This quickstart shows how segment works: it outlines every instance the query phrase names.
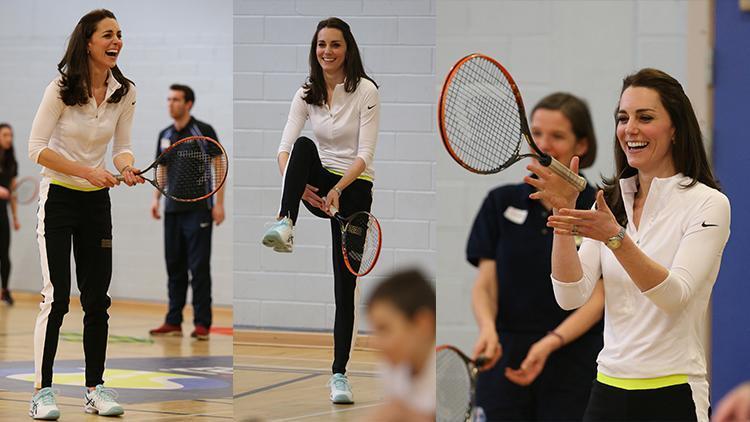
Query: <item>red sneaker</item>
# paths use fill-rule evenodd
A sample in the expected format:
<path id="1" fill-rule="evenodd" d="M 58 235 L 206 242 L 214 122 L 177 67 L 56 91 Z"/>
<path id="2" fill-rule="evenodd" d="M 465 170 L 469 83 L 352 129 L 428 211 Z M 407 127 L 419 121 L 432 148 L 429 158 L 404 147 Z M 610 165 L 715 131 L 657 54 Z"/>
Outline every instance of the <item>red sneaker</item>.
<path id="1" fill-rule="evenodd" d="M 157 328 L 150 330 L 149 334 L 153 336 L 183 336 L 181 326 L 164 323 L 164 324 Z"/>
<path id="2" fill-rule="evenodd" d="M 208 340 L 209 338 L 209 328 L 206 327 L 201 325 L 196 325 L 194 330 L 191 334 L 191 337 L 195 338 L 199 340 Z"/>

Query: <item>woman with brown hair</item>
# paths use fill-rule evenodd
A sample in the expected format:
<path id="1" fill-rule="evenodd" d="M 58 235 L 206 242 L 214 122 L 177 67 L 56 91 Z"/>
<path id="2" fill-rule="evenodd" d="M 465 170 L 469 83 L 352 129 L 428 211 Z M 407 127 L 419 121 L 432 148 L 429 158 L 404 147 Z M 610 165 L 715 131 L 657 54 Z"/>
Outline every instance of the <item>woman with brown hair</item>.
<path id="1" fill-rule="evenodd" d="M 265 233 L 261 243 L 277 252 L 291 253 L 293 248 L 293 230 L 297 220 L 300 202 L 316 216 L 330 220 L 332 241 L 335 303 L 334 340 L 334 360 L 329 384 L 331 401 L 338 404 L 353 403 L 353 395 L 349 381 L 345 374 L 357 332 L 357 313 L 358 297 L 357 278 L 347 269 L 341 250 L 341 232 L 338 221 L 331 218 L 331 208 L 337 209 L 346 216 L 362 211 L 370 211 L 374 176 L 373 162 L 378 133 L 380 106 L 377 85 L 365 72 L 356 42 L 348 24 L 340 19 L 332 17 L 319 21 L 312 40 L 309 53 L 310 74 L 305 84 L 295 93 L 277 154 L 279 169 L 283 177 L 281 202 L 276 221 Z M 315 140 L 299 135 L 309 119 Z"/>
<path id="2" fill-rule="evenodd" d="M 615 118 L 615 176 L 605 181 L 605 189 L 597 193 L 596 206 L 590 210 L 573 210 L 578 193 L 559 178 L 537 163 L 528 166 L 539 178 L 526 180 L 539 190 L 530 196 L 551 202 L 556 212 L 547 221 L 554 230 L 551 276 L 557 302 L 565 309 L 575 309 L 586 302 L 602 277 L 605 294 L 604 346 L 598 358 L 598 372 L 584 420 L 641 420 L 708 421 L 709 398 L 706 371 L 705 340 L 708 303 L 719 269 L 723 250 L 729 236 L 730 206 L 727 197 L 721 193 L 708 163 L 699 126 L 691 104 L 680 83 L 664 72 L 654 69 L 643 69 L 624 78 Z M 574 236 L 584 237 L 580 250 L 576 250 Z M 571 169 L 578 170 L 578 158 L 572 158 Z"/>
<path id="3" fill-rule="evenodd" d="M 134 85 L 122 73 L 115 63 L 123 47 L 122 34 L 118 23 L 111 11 L 100 9 L 88 13 L 81 18 L 70 37 L 67 51 L 58 66 L 59 76 L 48 85 L 32 125 L 29 147 L 29 158 L 43 167 L 39 198 L 37 233 L 43 276 L 42 301 L 34 330 L 35 392 L 31 401 L 29 415 L 35 419 L 57 419 L 60 415 L 52 390 L 53 366 L 63 317 L 68 312 L 71 280 L 70 256 L 72 247 L 76 265 L 76 277 L 84 314 L 83 345 L 85 357 L 85 412 L 111 416 L 124 414 L 113 390 L 104 387 L 103 377 L 108 333 L 108 309 L 111 303 L 108 293 L 112 268 L 112 228 L 109 189 L 120 182 L 105 167 L 105 155 L 111 140 L 113 163 L 129 186 L 144 182 L 133 165 L 134 157 L 131 151 L 131 129 L 136 100 Z"/>

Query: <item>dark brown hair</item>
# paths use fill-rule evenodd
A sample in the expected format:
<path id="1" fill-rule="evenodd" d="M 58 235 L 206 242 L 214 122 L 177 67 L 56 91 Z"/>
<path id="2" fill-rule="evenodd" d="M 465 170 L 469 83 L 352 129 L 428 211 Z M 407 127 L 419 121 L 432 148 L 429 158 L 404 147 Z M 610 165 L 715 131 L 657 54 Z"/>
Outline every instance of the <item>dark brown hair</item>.
<path id="1" fill-rule="evenodd" d="M 14 145 L 11 143 L 10 149 L 0 152 L 0 168 L 2 172 L 12 175 L 16 175 L 18 166 L 16 158 L 15 159 Z M 0 130 L 7 128 L 13 132 L 12 126 L 8 123 L 2 122 L 0 125 Z"/>
<path id="2" fill-rule="evenodd" d="M 413 320 L 418 312 L 425 310 L 435 314 L 436 308 L 435 292 L 432 286 L 421 272 L 417 270 L 412 269 L 394 273 L 376 287 L 368 299 L 367 306 L 370 307 L 375 303 L 384 302 L 388 302 L 405 315 L 409 320 Z"/>
<path id="3" fill-rule="evenodd" d="M 309 59 L 310 73 L 303 87 L 305 91 L 304 99 L 306 103 L 321 106 L 325 104 L 327 95 L 323 71 L 318 61 L 316 52 L 319 32 L 325 28 L 335 28 L 342 32 L 346 46 L 346 54 L 344 62 L 345 84 L 344 82 L 345 91 L 350 93 L 355 91 L 362 77 L 369 80 L 377 87 L 375 81 L 367 75 L 364 69 L 359 50 L 353 35 L 348 24 L 339 18 L 334 17 L 330 17 L 319 22 L 312 40 L 309 55 Z"/>
<path id="4" fill-rule="evenodd" d="M 189 86 L 182 84 L 175 84 L 177 83 L 171 85 L 169 89 L 175 91 L 181 91 L 184 95 L 184 100 L 186 103 L 189 102 L 195 103 L 195 95 L 193 90 Z"/>
<path id="5" fill-rule="evenodd" d="M 714 177 L 708 161 L 699 124 L 689 99 L 678 81 L 663 71 L 651 68 L 645 68 L 624 78 L 620 96 L 628 87 L 642 87 L 652 89 L 658 93 L 661 103 L 668 113 L 675 131 L 671 155 L 676 171 L 692 179 L 684 188 L 692 187 L 699 182 L 714 189 L 720 190 L 720 186 Z M 615 165 L 615 176 L 609 179 L 603 178 L 605 197 L 608 205 L 619 223 L 624 226 L 628 223 L 620 189 L 620 180 L 637 175 L 638 170 L 630 166 L 615 134 L 614 143 Z M 615 112 L 615 133 L 618 122 L 619 100 Z"/>
<path id="6" fill-rule="evenodd" d="M 570 122 L 577 142 L 586 139 L 588 147 L 586 152 L 583 156 L 579 157 L 579 169 L 591 167 L 596 159 L 597 147 L 597 142 L 589 109 L 585 101 L 571 94 L 562 92 L 558 92 L 549 95 L 540 100 L 534 107 L 531 113 L 532 118 L 535 111 L 540 109 L 560 111 Z"/>
<path id="7" fill-rule="evenodd" d="M 59 83 L 62 101 L 69 106 L 87 104 L 92 94 L 88 62 L 88 42 L 96 30 L 99 22 L 107 18 L 116 19 L 111 11 L 104 9 L 97 9 L 88 13 L 81 18 L 69 38 L 68 46 L 62 59 L 57 66 L 58 70 L 62 77 Z M 118 67 L 114 66 L 111 70 L 113 77 L 122 85 L 109 98 L 108 103 L 116 103 L 128 93 L 132 82 L 124 76 Z"/>

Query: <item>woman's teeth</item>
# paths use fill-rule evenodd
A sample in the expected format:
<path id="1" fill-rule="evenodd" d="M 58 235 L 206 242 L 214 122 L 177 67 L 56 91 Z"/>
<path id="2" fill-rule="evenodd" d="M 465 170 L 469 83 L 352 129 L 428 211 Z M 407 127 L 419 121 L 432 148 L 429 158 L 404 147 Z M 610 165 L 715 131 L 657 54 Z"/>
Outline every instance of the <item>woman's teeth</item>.
<path id="1" fill-rule="evenodd" d="M 648 144 L 648 142 L 642 142 L 628 141 L 627 144 L 628 148 L 631 149 L 641 149 L 645 148 Z"/>
<path id="2" fill-rule="evenodd" d="M 118 50 L 108 50 L 107 49 L 106 54 L 111 57 L 116 57 L 118 53 Z"/>

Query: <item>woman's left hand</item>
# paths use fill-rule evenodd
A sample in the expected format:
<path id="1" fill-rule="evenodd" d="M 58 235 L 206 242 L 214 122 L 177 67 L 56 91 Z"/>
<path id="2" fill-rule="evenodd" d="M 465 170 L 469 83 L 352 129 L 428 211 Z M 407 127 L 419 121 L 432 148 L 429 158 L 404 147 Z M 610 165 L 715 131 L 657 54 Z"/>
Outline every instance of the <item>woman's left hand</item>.
<path id="1" fill-rule="evenodd" d="M 532 345 L 527 354 L 519 369 L 513 369 L 508 366 L 505 370 L 505 376 L 513 383 L 523 386 L 528 386 L 535 380 L 544 368 L 546 361 L 551 353 L 555 350 L 558 339 L 548 335 Z"/>
<path id="2" fill-rule="evenodd" d="M 15 231 L 17 231 L 19 230 L 21 226 L 19 221 L 17 217 L 14 216 L 13 219 L 13 226 Z"/>
<path id="3" fill-rule="evenodd" d="M 331 188 L 326 195 L 325 200 L 324 211 L 333 217 L 331 210 L 332 205 L 335 209 L 339 210 L 339 193 L 335 190 Z"/>
<path id="4" fill-rule="evenodd" d="M 603 191 L 599 190 L 596 195 L 596 209 L 592 210 L 580 210 L 565 208 L 559 209 L 557 215 L 551 215 L 548 219 L 547 226 L 554 228 L 554 233 L 560 235 L 576 235 L 604 242 L 617 234 L 621 227 L 605 201 Z"/>
<path id="5" fill-rule="evenodd" d="M 145 179 L 138 175 L 140 170 L 135 168 L 131 166 L 127 166 L 121 173 L 124 178 L 124 183 L 129 186 L 133 186 L 137 184 L 141 184 L 145 182 Z"/>

